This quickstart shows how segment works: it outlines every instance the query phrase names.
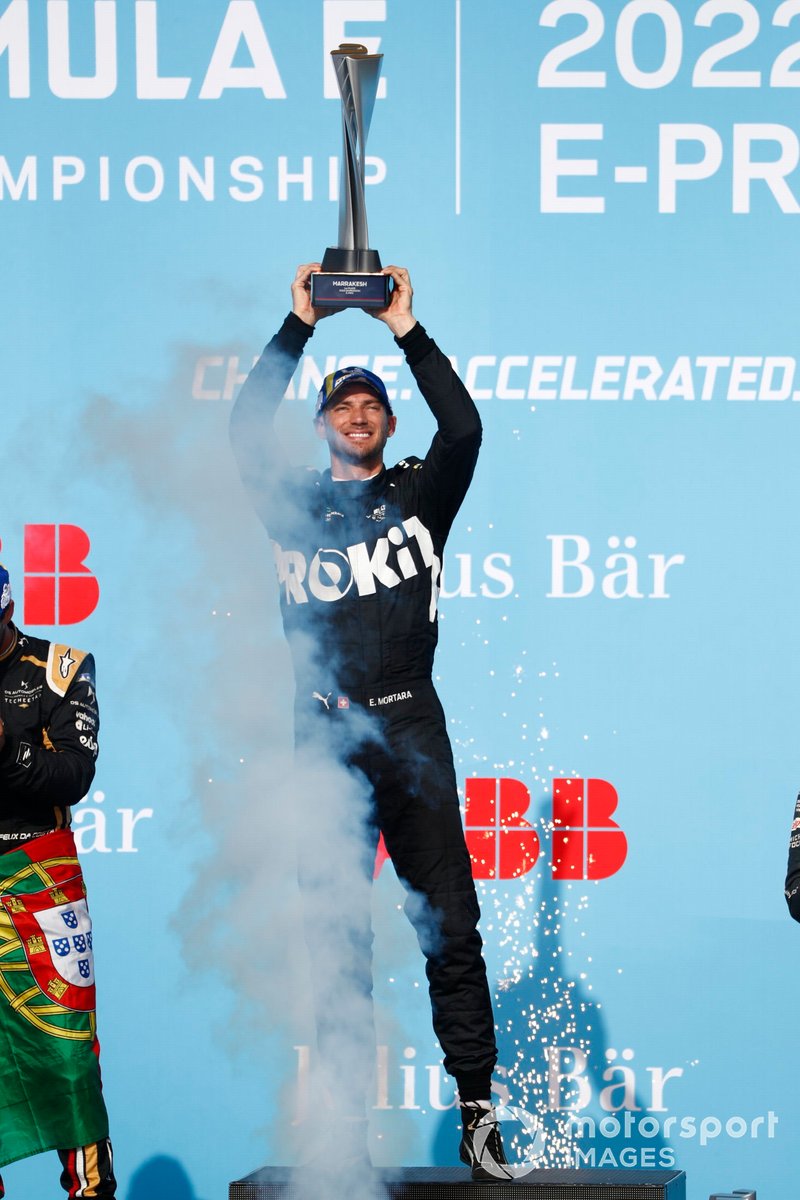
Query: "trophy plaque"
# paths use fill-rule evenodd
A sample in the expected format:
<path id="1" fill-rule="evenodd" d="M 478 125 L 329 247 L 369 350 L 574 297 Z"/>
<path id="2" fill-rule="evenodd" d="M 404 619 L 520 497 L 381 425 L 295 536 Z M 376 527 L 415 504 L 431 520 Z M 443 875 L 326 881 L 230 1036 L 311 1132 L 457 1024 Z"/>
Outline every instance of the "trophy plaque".
<path id="1" fill-rule="evenodd" d="M 339 203 L 339 223 L 338 246 L 326 248 L 320 272 L 311 274 L 311 304 L 318 307 L 339 308 L 349 307 L 382 308 L 389 304 L 390 278 L 381 273 L 381 262 L 377 251 L 369 248 L 365 193 L 365 148 L 376 97 L 383 54 L 369 54 L 367 47 L 354 43 L 344 43 L 331 52 L 342 104 L 343 146 Z"/>

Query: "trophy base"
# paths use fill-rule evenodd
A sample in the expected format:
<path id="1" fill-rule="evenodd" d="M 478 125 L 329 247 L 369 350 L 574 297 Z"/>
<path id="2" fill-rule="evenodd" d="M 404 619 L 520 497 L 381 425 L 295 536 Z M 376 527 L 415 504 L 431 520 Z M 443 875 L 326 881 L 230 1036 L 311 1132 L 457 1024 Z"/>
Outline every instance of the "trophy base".
<path id="1" fill-rule="evenodd" d="M 355 307 L 366 309 L 379 309 L 389 305 L 391 278 L 382 274 L 380 256 L 376 250 L 335 247 L 327 247 L 322 260 L 321 271 L 311 274 L 311 304 L 316 307 L 338 308 Z"/>
<path id="2" fill-rule="evenodd" d="M 383 267 L 377 250 L 366 248 L 327 247 L 320 268 L 325 273 L 370 274 L 379 273 Z"/>
<path id="3" fill-rule="evenodd" d="M 312 273 L 310 280 L 311 286 L 311 303 L 314 307 L 337 308 L 357 307 L 364 309 L 383 309 L 389 304 L 391 277 L 380 273 L 322 271 Z"/>

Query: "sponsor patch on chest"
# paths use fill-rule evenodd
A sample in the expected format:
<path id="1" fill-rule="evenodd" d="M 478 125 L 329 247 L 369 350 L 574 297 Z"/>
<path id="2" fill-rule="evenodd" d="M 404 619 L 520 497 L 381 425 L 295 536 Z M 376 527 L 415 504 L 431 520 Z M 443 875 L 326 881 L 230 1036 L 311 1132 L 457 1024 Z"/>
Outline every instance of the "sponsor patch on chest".
<path id="1" fill-rule="evenodd" d="M 4 689 L 3 694 L 4 701 L 8 705 L 16 705 L 20 707 L 26 707 L 32 702 L 39 699 L 42 693 L 43 688 L 42 684 L 29 683 L 24 680 L 20 682 L 19 686 L 14 688 Z"/>
<path id="2" fill-rule="evenodd" d="M 429 621 L 435 621 L 441 563 L 430 532 L 415 515 L 387 528 L 384 535 L 369 543 L 362 541 L 344 547 L 321 547 L 314 552 L 286 548 L 276 541 L 272 543 L 279 583 L 282 589 L 282 603 L 286 606 L 307 604 L 311 601 L 327 604 L 340 601 L 349 594 L 361 597 L 396 588 L 421 575 L 428 575 L 430 582 Z"/>

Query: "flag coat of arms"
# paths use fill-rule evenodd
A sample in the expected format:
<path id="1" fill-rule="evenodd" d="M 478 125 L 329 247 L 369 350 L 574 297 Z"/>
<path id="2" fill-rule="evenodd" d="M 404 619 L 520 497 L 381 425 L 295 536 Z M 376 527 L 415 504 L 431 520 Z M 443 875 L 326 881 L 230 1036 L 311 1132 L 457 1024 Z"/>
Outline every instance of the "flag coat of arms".
<path id="1" fill-rule="evenodd" d="M 86 1145 L 108 1137 L 108 1121 L 101 1088 L 96 1028 L 92 930 L 83 880 L 71 831 L 65 829 L 37 838 L 16 850 L 0 856 L 0 1166 L 46 1150 Z"/>

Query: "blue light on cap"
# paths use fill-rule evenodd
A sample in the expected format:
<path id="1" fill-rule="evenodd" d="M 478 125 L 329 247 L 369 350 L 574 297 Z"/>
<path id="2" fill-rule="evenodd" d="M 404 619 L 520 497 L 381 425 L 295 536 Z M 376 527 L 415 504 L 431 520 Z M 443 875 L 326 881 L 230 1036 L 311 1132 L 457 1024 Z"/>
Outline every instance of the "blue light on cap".
<path id="1" fill-rule="evenodd" d="M 1 563 L 0 565 L 0 615 L 6 611 L 12 599 L 9 573 Z"/>
<path id="2" fill-rule="evenodd" d="M 386 408 L 390 416 L 393 412 L 386 388 L 379 376 L 360 366 L 346 366 L 326 376 L 318 394 L 314 415 L 315 419 L 320 415 L 336 393 L 346 386 L 353 384 L 360 385 L 369 389 L 376 395 Z"/>

